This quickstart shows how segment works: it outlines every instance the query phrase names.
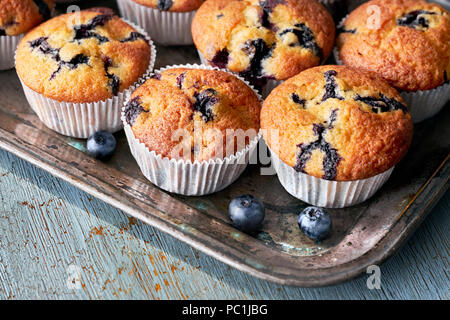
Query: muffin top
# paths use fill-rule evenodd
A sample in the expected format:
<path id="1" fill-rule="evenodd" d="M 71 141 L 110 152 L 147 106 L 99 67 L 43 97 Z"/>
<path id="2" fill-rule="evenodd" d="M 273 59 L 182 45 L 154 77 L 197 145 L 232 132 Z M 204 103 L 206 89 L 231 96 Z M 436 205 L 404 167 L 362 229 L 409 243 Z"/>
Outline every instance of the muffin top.
<path id="1" fill-rule="evenodd" d="M 203 55 L 212 65 L 239 73 L 254 84 L 269 79 L 284 80 L 297 74 L 303 70 L 315 66 L 328 57 L 333 47 L 335 34 L 335 26 L 332 18 L 325 8 L 316 0 L 208 0 L 198 10 L 192 23 L 192 33 L 195 45 Z"/>
<path id="2" fill-rule="evenodd" d="M 322 179 L 344 181 L 363 179 L 382 173 L 398 163 L 408 150 L 412 138 L 413 128 L 411 117 L 398 92 L 380 77 L 373 73 L 344 66 L 321 66 L 307 70 L 288 80 L 274 90 L 264 102 L 261 114 L 261 125 L 265 139 L 272 151 L 276 153 L 281 160 L 296 170 Z"/>
<path id="3" fill-rule="evenodd" d="M 51 13 L 54 7 L 54 0 L 0 0 L 0 36 L 15 36 L 26 32 L 43 21 L 48 19 L 51 17 Z"/>
<path id="4" fill-rule="evenodd" d="M 450 73 L 450 16 L 448 11 L 438 5 L 419 0 L 374 0 L 366 3 L 354 10 L 345 21 L 337 41 L 340 52 L 340 58 L 345 64 L 376 72 L 385 78 L 390 84 L 399 89 L 407 91 L 428 90 L 439 86 L 448 80 Z M 379 20 L 376 18 L 379 10 Z"/>
<path id="5" fill-rule="evenodd" d="M 113 14 L 110 9 L 98 8 L 92 10 L 69 14 L 59 16 L 44 23 L 27 33 L 18 46 L 16 57 L 16 70 L 23 83 L 33 90 L 55 100 L 69 102 L 94 102 L 107 99 L 132 86 L 140 77 L 144 75 L 150 63 L 151 49 L 145 37 L 125 22 Z"/>
<path id="6" fill-rule="evenodd" d="M 196 160 L 200 161 L 221 158 L 232 155 L 241 150 L 257 135 L 259 130 L 260 102 L 254 91 L 245 83 L 229 73 L 223 71 L 185 68 L 176 68 L 167 70 L 155 75 L 134 91 L 124 109 L 125 120 L 130 126 L 136 138 L 157 154 L 173 159 Z M 237 141 L 232 137 L 236 133 Z"/>
<path id="7" fill-rule="evenodd" d="M 187 12 L 197 10 L 205 0 L 131 0 L 142 5 L 162 11 L 181 12 Z"/>

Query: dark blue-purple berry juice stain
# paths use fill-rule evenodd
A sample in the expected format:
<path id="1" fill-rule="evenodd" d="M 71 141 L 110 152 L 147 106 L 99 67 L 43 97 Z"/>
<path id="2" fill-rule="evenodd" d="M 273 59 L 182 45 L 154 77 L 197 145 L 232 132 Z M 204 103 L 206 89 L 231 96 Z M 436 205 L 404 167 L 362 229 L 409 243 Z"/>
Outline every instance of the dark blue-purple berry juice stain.
<path id="1" fill-rule="evenodd" d="M 111 158 L 115 150 L 116 150 L 117 142 L 114 136 L 110 133 L 106 131 L 98 131 L 89 137 L 87 141 L 87 151 L 90 156 L 100 160 L 105 161 Z"/>
<path id="2" fill-rule="evenodd" d="M 139 115 L 143 112 L 147 112 L 149 111 L 145 111 L 141 104 L 141 98 L 138 96 L 132 99 L 126 104 L 124 113 L 126 122 L 131 126 L 134 125 L 135 122 Z"/>
<path id="3" fill-rule="evenodd" d="M 263 9 L 263 10 L 268 12 L 271 13 L 275 8 L 277 6 L 281 4 L 286 4 L 286 1 L 284 0 L 261 0 L 259 3 L 259 4 Z"/>
<path id="4" fill-rule="evenodd" d="M 255 40 L 249 40 L 244 43 L 241 49 L 243 51 L 248 55 L 250 61 L 249 65 L 246 70 L 240 72 L 240 76 L 241 76 L 252 84 L 256 89 L 261 90 L 263 86 L 267 83 L 267 80 L 273 78 L 264 74 L 263 68 L 263 64 L 264 60 L 270 58 L 274 49 L 275 49 L 276 44 L 273 44 L 270 48 L 267 44 L 263 39 L 257 39 Z"/>
<path id="5" fill-rule="evenodd" d="M 71 60 L 67 61 L 62 60 L 60 56 L 60 49 L 51 47 L 47 40 L 48 40 L 48 37 L 41 37 L 30 42 L 31 50 L 37 50 L 43 54 L 48 56 L 55 61 L 58 65 L 57 69 L 51 75 L 49 81 L 55 78 L 57 74 L 61 71 L 63 66 L 65 66 L 72 70 L 77 68 L 80 64 L 88 64 L 89 60 L 89 57 L 83 54 L 79 54 L 73 57 Z"/>
<path id="6" fill-rule="evenodd" d="M 253 233 L 259 231 L 261 227 L 265 217 L 265 209 L 263 204 L 260 200 L 255 197 L 251 195 L 242 195 L 237 197 L 236 197 L 230 202 L 228 210 L 230 218 L 236 228 L 244 232 L 249 233 Z"/>
<path id="7" fill-rule="evenodd" d="M 213 88 L 209 88 L 198 93 L 194 93 L 195 101 L 193 105 L 194 112 L 200 112 L 202 116 L 203 122 L 208 122 L 214 119 L 213 110 L 212 112 L 212 107 L 219 102 L 218 93 Z"/>
<path id="8" fill-rule="evenodd" d="M 407 107 L 398 101 L 392 98 L 387 97 L 380 92 L 379 98 L 368 96 L 370 97 L 361 97 L 360 95 L 356 94 L 354 98 L 355 101 L 359 101 L 364 103 L 372 107 L 372 111 L 375 113 L 380 113 L 393 111 L 398 110 L 402 110 L 406 114 L 408 112 Z"/>
<path id="9" fill-rule="evenodd" d="M 53 80 L 62 69 L 64 66 L 72 70 L 83 64 L 89 65 L 90 56 L 79 54 L 75 56 L 69 61 L 61 60 L 60 53 L 61 48 L 52 48 L 48 42 L 48 37 L 41 37 L 29 42 L 32 50 L 37 50 L 43 54 L 48 56 L 55 61 L 58 65 L 57 69 L 52 74 L 48 80 Z M 108 38 L 100 35 L 93 30 L 94 29 L 99 26 L 104 26 L 107 22 L 113 18 L 113 15 L 109 14 L 95 16 L 89 23 L 74 26 L 74 36 L 73 41 L 77 41 L 79 42 L 84 39 L 94 38 L 98 40 L 100 45 L 109 41 Z M 107 85 L 111 90 L 114 96 L 118 95 L 120 86 L 120 80 L 118 76 L 109 72 L 109 68 L 114 64 L 111 58 L 107 56 L 103 58 L 104 62 L 105 76 L 108 80 Z M 131 32 L 129 36 L 121 40 L 122 43 L 136 41 L 140 39 L 146 41 L 145 36 L 137 32 Z"/>
<path id="10" fill-rule="evenodd" d="M 326 239 L 330 233 L 332 226 L 332 221 L 330 216 L 324 209 L 316 207 L 308 207 L 301 212 L 298 219 L 298 225 L 300 229 L 305 235 L 311 239 L 316 241 L 320 241 Z"/>
<path id="11" fill-rule="evenodd" d="M 344 98 L 339 94 L 338 90 L 339 88 L 335 78 L 337 76 L 337 72 L 334 70 L 330 70 L 324 73 L 326 82 L 325 87 L 325 93 L 322 99 L 322 102 L 332 98 L 340 100 L 344 100 Z"/>
<path id="12" fill-rule="evenodd" d="M 176 79 L 177 85 L 179 89 L 182 89 L 184 80 L 185 80 L 186 72 L 184 72 L 180 74 Z"/>
<path id="13" fill-rule="evenodd" d="M 150 78 L 150 79 L 161 80 L 161 74 L 157 73 L 155 73 L 151 75 Z"/>
<path id="14" fill-rule="evenodd" d="M 244 51 L 248 56 L 250 60 L 250 64 L 247 70 L 241 73 L 244 75 L 260 77 L 262 76 L 262 68 L 263 70 L 262 64 L 263 60 L 267 58 L 271 55 L 272 50 L 263 39 L 258 39 L 254 40 L 249 40 L 244 43 L 242 47 L 242 51 Z"/>
<path id="15" fill-rule="evenodd" d="M 345 26 L 342 26 L 337 28 L 337 33 L 338 35 L 344 33 L 355 34 L 357 33 L 357 29 L 356 28 L 354 29 L 345 29 Z"/>
<path id="16" fill-rule="evenodd" d="M 337 166 L 342 159 L 338 153 L 338 151 L 332 147 L 330 143 L 327 142 L 324 136 L 327 131 L 333 129 L 334 123 L 337 119 L 338 108 L 331 112 L 329 120 L 326 124 L 313 124 L 314 135 L 317 136 L 317 140 L 308 144 L 301 144 L 297 145 L 298 150 L 297 153 L 297 163 L 294 167 L 295 171 L 306 173 L 305 168 L 307 163 L 311 158 L 313 151 L 318 150 L 324 154 L 323 161 L 323 168 L 324 174 L 323 179 L 328 180 L 335 180 L 337 173 Z"/>
<path id="17" fill-rule="evenodd" d="M 173 4 L 173 1 L 171 0 L 158 0 L 157 7 L 160 11 L 169 11 Z"/>
<path id="18" fill-rule="evenodd" d="M 298 94 L 294 93 L 293 92 L 290 96 L 290 97 L 294 103 L 301 105 L 304 109 L 305 107 L 306 100 L 302 99 Z"/>
<path id="19" fill-rule="evenodd" d="M 128 42 L 133 42 L 138 40 L 141 39 L 147 42 L 147 40 L 144 35 L 137 32 L 131 32 L 129 36 L 119 41 L 123 43 Z"/>
<path id="20" fill-rule="evenodd" d="M 429 28 L 429 21 L 426 17 L 426 15 L 435 15 L 438 13 L 431 11 L 421 10 L 417 10 L 408 13 L 405 15 L 397 19 L 397 23 L 399 26 L 403 26 L 415 29 L 419 29 L 421 28 L 425 29 Z"/>
<path id="21" fill-rule="evenodd" d="M 323 57 L 322 49 L 321 49 L 316 42 L 315 37 L 311 29 L 304 24 L 300 23 L 295 25 L 295 28 L 285 29 L 278 34 L 282 37 L 289 33 L 293 33 L 297 38 L 297 42 L 292 43 L 288 46 L 295 47 L 299 46 L 311 50 L 321 61 Z"/>
<path id="22" fill-rule="evenodd" d="M 109 14 L 104 15 L 99 15 L 93 18 L 89 23 L 85 24 L 77 25 L 73 27 L 75 34 L 73 41 L 85 39 L 94 38 L 98 40 L 100 44 L 107 42 L 110 42 L 108 38 L 97 33 L 93 29 L 99 26 L 104 26 L 107 22 L 113 18 L 113 15 Z"/>
<path id="23" fill-rule="evenodd" d="M 276 26 L 273 25 L 270 21 L 270 15 L 273 11 L 276 6 L 280 4 L 286 4 L 285 0 L 263 0 L 259 2 L 260 7 L 262 8 L 262 12 L 260 16 L 260 23 L 263 27 L 271 30 L 276 31 Z"/>
<path id="24" fill-rule="evenodd" d="M 222 69 L 224 69 L 227 67 L 229 59 L 229 53 L 226 48 L 222 50 L 217 52 L 211 61 L 210 61 L 212 65 Z"/>
<path id="25" fill-rule="evenodd" d="M 120 84 L 120 80 L 116 75 L 109 72 L 109 69 L 112 65 L 112 60 L 109 56 L 105 56 L 103 60 L 104 61 L 104 65 L 106 76 L 108 79 L 108 85 L 111 89 L 113 93 L 114 96 L 118 95 L 119 91 Z"/>

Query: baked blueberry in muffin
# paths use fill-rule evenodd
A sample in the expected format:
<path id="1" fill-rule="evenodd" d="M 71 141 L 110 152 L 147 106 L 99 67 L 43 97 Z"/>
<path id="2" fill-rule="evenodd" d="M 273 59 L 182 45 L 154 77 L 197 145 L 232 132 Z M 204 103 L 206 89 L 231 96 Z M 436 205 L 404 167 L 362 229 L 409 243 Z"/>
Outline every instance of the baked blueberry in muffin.
<path id="1" fill-rule="evenodd" d="M 43 21 L 50 18 L 54 7 L 54 0 L 0 0 L 0 70 L 7 70 L 14 67 L 14 60 L 15 52 L 20 41 L 23 37 L 25 33 Z"/>
<path id="2" fill-rule="evenodd" d="M 47 20 L 51 17 L 51 13 L 54 7 L 54 0 L 2 0 L 0 3 L 0 36 L 14 36 L 22 34 L 26 32 L 43 21 Z"/>
<path id="3" fill-rule="evenodd" d="M 181 68 L 172 68 L 164 71 L 149 79 L 142 85 L 134 91 L 124 109 L 124 121 L 130 126 L 134 136 L 150 150 L 163 157 L 188 159 L 192 161 L 196 160 L 200 161 L 221 158 L 227 155 L 232 155 L 244 148 L 237 143 L 227 143 L 228 130 L 241 130 L 253 135 L 246 137 L 245 144 L 249 143 L 258 134 L 259 128 L 260 102 L 254 91 L 245 83 L 227 72 L 212 70 Z M 183 135 L 188 144 L 185 149 L 180 149 L 180 139 Z M 217 139 L 216 132 L 223 134 L 221 138 Z"/>
<path id="4" fill-rule="evenodd" d="M 450 17 L 449 12 L 437 4 L 419 0 L 372 0 L 359 7 L 351 13 L 345 21 L 337 41 L 340 58 L 344 64 L 376 72 L 386 79 L 392 85 L 401 90 L 412 92 L 420 90 L 429 90 L 440 86 L 447 81 L 450 70 Z M 370 19 L 374 12 L 369 10 L 371 6 L 378 6 L 380 14 L 379 19 Z"/>
<path id="5" fill-rule="evenodd" d="M 142 34 L 115 15 L 108 9 L 91 10 L 81 11 L 78 22 L 73 13 L 56 17 L 42 24 L 27 34 L 19 44 L 16 61 L 16 68 L 21 81 L 32 90 L 54 100 L 69 102 L 94 102 L 110 98 L 128 88 L 144 75 L 149 66 L 151 55 L 150 45 Z"/>
<path id="6" fill-rule="evenodd" d="M 264 102 L 261 114 L 261 127 L 264 131 L 264 137 L 272 151 L 286 164 L 298 171 L 325 180 L 348 181 L 370 178 L 386 171 L 396 165 L 406 153 L 411 142 L 413 130 L 411 117 L 398 92 L 388 85 L 386 81 L 372 73 L 344 66 L 321 66 L 309 69 L 290 79 L 275 89 Z"/>
<path id="7" fill-rule="evenodd" d="M 192 25 L 192 33 L 195 45 L 204 58 L 212 65 L 239 73 L 256 86 L 261 87 L 269 80 L 285 80 L 308 68 L 315 66 L 328 57 L 333 46 L 335 31 L 333 19 L 324 7 L 315 0 L 209 0 L 202 5 L 197 12 Z"/>

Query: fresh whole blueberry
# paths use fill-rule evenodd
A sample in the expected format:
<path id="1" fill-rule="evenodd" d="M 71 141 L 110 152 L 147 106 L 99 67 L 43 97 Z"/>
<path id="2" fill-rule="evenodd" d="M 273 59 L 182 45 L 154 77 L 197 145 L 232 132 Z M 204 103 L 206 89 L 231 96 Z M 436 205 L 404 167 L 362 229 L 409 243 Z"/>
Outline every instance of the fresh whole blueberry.
<path id="1" fill-rule="evenodd" d="M 106 131 L 98 131 L 89 137 L 87 141 L 87 146 L 88 154 L 93 157 L 100 160 L 107 160 L 111 157 L 114 152 L 116 148 L 117 143 L 115 137 L 110 133 Z"/>
<path id="2" fill-rule="evenodd" d="M 331 219 L 328 213 L 324 209 L 316 207 L 308 207 L 301 212 L 299 216 L 298 223 L 299 227 L 304 234 L 315 241 L 319 241 L 325 239 L 329 235 L 331 228 L 332 224 Z"/>
<path id="3" fill-rule="evenodd" d="M 233 222 L 234 226 L 238 229 L 245 232 L 253 232 L 258 230 L 261 226 L 265 216 L 265 209 L 263 203 L 258 199 L 251 195 L 242 195 L 235 198 L 230 202 L 229 207 L 229 214 L 230 218 Z"/>

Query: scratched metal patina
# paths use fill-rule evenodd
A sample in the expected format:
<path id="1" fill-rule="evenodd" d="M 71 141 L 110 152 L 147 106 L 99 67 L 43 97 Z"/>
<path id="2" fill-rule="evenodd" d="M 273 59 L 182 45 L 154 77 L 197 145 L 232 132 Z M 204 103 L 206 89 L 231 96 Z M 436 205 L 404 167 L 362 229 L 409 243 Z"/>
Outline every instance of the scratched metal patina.
<path id="1" fill-rule="evenodd" d="M 184 197 L 166 193 L 154 186 L 143 177 L 130 153 L 123 132 L 117 133 L 118 149 L 113 158 L 107 163 L 101 163 L 87 156 L 84 141 L 61 136 L 45 127 L 28 106 L 15 72 L 0 72 L 0 97 L 0 146 L 128 213 L 132 216 L 160 229 L 212 256 L 252 275 L 285 284 L 305 286 L 316 286 L 332 284 L 352 278 L 364 271 L 367 266 L 381 261 L 396 252 L 422 221 L 431 208 L 447 189 L 450 172 L 449 154 L 450 150 L 450 110 L 449 105 L 436 117 L 417 125 L 413 144 L 407 157 L 396 168 L 390 180 L 372 199 L 355 207 L 330 211 L 333 221 L 332 236 L 318 244 L 305 237 L 297 227 L 297 215 L 307 205 L 286 193 L 275 176 L 262 176 L 258 165 L 249 166 L 240 179 L 228 188 L 216 194 L 203 197 Z M 260 233 L 250 236 L 233 228 L 227 214 L 228 203 L 234 196 L 250 192 L 263 200 L 267 209 L 266 219 Z M 157 68 L 170 64 L 193 63 L 199 62 L 194 47 L 183 47 L 167 48 L 159 47 L 158 51 Z M 99 228 L 91 233 L 92 238 L 106 231 Z"/>

